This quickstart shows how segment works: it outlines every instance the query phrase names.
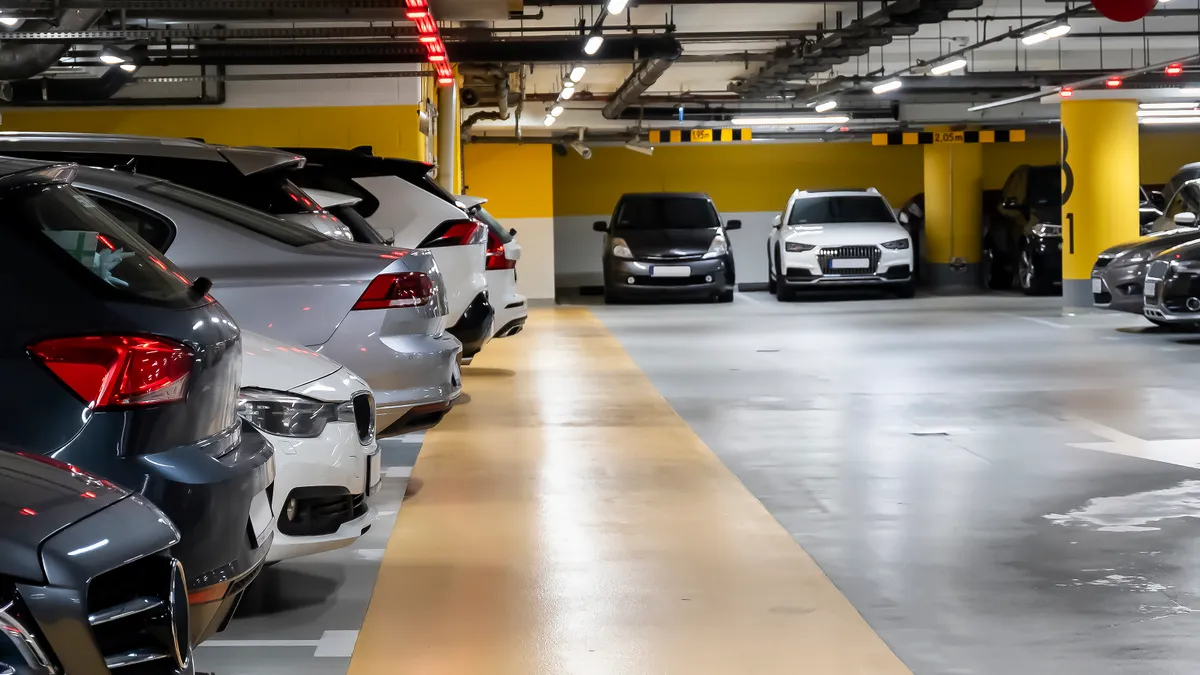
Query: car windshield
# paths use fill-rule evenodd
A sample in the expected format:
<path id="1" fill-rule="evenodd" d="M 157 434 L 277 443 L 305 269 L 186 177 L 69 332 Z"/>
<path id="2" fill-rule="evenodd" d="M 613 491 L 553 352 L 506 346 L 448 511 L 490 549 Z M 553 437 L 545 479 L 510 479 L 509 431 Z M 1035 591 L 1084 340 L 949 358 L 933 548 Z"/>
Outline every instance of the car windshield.
<path id="1" fill-rule="evenodd" d="M 1028 198 L 1031 206 L 1060 206 L 1062 201 L 1061 184 L 1061 172 L 1058 166 L 1047 166 L 1030 168 L 1028 179 Z"/>
<path id="2" fill-rule="evenodd" d="M 619 204 L 614 222 L 615 229 L 711 229 L 719 227 L 720 222 L 712 202 L 704 197 L 638 197 L 623 199 Z"/>
<path id="3" fill-rule="evenodd" d="M 296 224 L 283 219 L 204 192 L 167 182 L 161 182 L 148 185 L 144 189 L 218 218 L 250 230 L 284 244 L 295 247 L 326 241 L 327 237 L 303 225 Z"/>
<path id="4" fill-rule="evenodd" d="M 795 202 L 788 220 L 788 225 L 880 222 L 894 222 L 895 218 L 887 203 L 880 197 L 871 195 L 861 196 L 834 196 L 800 199 Z"/>

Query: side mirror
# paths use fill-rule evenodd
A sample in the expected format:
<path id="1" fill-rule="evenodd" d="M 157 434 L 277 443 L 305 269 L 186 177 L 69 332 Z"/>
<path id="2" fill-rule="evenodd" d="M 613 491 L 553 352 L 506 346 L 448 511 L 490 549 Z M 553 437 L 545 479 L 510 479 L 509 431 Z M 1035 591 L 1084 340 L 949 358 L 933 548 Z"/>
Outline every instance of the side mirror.
<path id="1" fill-rule="evenodd" d="M 781 227 L 781 221 L 782 223 L 781 215 L 774 215 L 772 222 L 772 227 L 777 228 Z"/>
<path id="2" fill-rule="evenodd" d="M 1175 224 L 1182 226 L 1192 227 L 1196 226 L 1198 218 L 1196 213 L 1186 212 L 1181 212 L 1175 215 L 1173 219 Z"/>
<path id="3" fill-rule="evenodd" d="M 608 229 L 607 223 L 604 221 L 595 221 L 593 224 L 593 231 L 605 233 L 609 230 Z"/>
<path id="4" fill-rule="evenodd" d="M 391 228 L 376 228 L 376 231 L 383 240 L 384 244 L 391 246 L 394 245 L 395 237 L 395 231 Z"/>
<path id="5" fill-rule="evenodd" d="M 727 222 L 726 227 L 727 230 L 734 230 L 741 229 L 743 223 L 739 220 L 735 219 Z"/>
<path id="6" fill-rule="evenodd" d="M 509 233 L 509 235 L 514 237 L 518 234 L 516 228 L 510 228 Z"/>

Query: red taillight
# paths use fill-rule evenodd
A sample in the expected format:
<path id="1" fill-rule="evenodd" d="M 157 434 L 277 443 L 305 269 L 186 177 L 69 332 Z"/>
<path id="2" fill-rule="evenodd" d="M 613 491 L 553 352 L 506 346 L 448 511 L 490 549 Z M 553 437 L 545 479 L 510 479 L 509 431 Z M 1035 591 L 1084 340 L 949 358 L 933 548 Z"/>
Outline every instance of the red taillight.
<path id="1" fill-rule="evenodd" d="M 427 248 L 478 244 L 485 243 L 487 228 L 481 223 L 473 219 L 462 219 L 460 220 L 449 220 L 442 223 L 418 246 L 422 248 Z"/>
<path id="2" fill-rule="evenodd" d="M 504 243 L 495 232 L 488 229 L 488 244 L 485 262 L 485 270 L 496 270 L 515 269 L 516 265 L 516 260 L 509 260 L 506 256 Z"/>
<path id="3" fill-rule="evenodd" d="M 380 274 L 373 280 L 353 307 L 352 310 L 363 310 L 421 306 L 433 301 L 433 283 L 428 275 L 418 272 Z"/>
<path id="4" fill-rule="evenodd" d="M 77 395 L 94 408 L 155 404 L 182 400 L 186 393 L 187 381 L 191 366 L 191 354 L 183 345 L 159 338 L 119 336 L 96 336 L 50 339 L 31 345 L 28 350 Z"/>

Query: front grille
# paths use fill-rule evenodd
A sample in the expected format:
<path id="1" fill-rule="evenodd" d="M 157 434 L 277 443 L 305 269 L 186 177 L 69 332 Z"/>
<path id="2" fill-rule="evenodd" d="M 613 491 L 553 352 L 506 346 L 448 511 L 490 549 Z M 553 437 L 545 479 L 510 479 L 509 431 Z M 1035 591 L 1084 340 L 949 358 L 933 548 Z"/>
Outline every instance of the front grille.
<path id="1" fill-rule="evenodd" d="M 703 254 L 686 254 L 684 255 L 638 255 L 636 258 L 643 261 L 678 263 L 703 260 Z"/>
<path id="2" fill-rule="evenodd" d="M 356 427 L 361 445 L 368 445 L 374 440 L 375 432 L 375 405 L 373 397 L 370 393 L 365 392 L 355 395 L 352 399 Z"/>
<path id="3" fill-rule="evenodd" d="M 278 524 L 280 533 L 289 536 L 321 536 L 335 533 L 344 524 L 365 515 L 368 509 L 365 494 L 350 494 L 345 488 L 331 487 L 308 487 L 294 489 L 290 494 L 283 513 L 279 517 Z"/>
<path id="4" fill-rule="evenodd" d="M 882 252 L 878 246 L 844 246 L 840 247 L 824 247 L 819 250 L 818 258 L 823 275 L 871 275 L 875 274 Z M 833 260 L 864 259 L 868 261 L 867 267 L 851 268 L 833 268 Z"/>
<path id="5" fill-rule="evenodd" d="M 175 673 L 186 665 L 190 655 L 187 592 L 182 566 L 175 560 L 159 556 L 149 556 L 100 575 L 89 583 L 87 594 L 88 619 L 98 647 L 108 668 L 116 675 L 152 675 Z"/>
<path id="6" fill-rule="evenodd" d="M 632 285 L 639 286 L 662 287 L 675 287 L 697 285 L 701 285 L 712 282 L 706 281 L 706 275 L 693 275 L 686 277 L 667 277 L 637 276 L 631 277 L 635 280 Z"/>

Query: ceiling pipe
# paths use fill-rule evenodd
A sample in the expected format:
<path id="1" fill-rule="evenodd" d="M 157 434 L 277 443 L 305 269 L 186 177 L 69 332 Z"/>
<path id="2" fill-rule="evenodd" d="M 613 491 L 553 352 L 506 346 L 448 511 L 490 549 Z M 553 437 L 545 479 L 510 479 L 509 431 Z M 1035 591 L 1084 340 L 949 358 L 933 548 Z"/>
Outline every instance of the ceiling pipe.
<path id="1" fill-rule="evenodd" d="M 69 44 L 43 44 L 32 44 L 3 45 L 0 49 L 0 80 L 22 80 L 37 76 L 56 63 L 70 48 Z M 55 21 L 29 20 L 22 28 L 26 31 L 77 31 L 86 30 L 95 24 L 104 13 L 103 7 L 91 9 L 67 9 Z"/>
<path id="2" fill-rule="evenodd" d="M 682 48 L 676 48 L 674 52 L 662 56 L 641 61 L 608 100 L 602 111 L 602 115 L 607 119 L 617 119 L 627 107 L 637 102 L 640 96 L 656 83 L 660 77 L 682 54 Z"/>

